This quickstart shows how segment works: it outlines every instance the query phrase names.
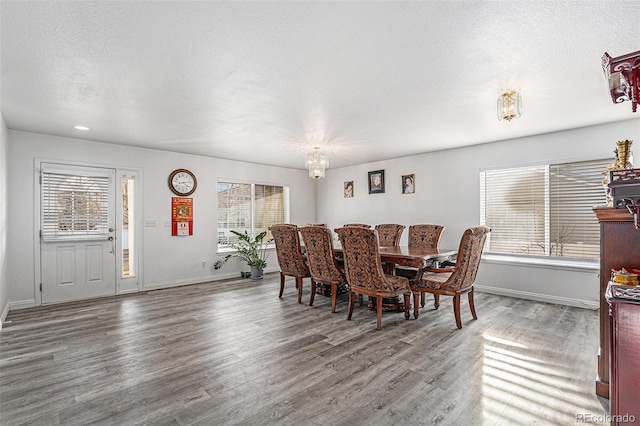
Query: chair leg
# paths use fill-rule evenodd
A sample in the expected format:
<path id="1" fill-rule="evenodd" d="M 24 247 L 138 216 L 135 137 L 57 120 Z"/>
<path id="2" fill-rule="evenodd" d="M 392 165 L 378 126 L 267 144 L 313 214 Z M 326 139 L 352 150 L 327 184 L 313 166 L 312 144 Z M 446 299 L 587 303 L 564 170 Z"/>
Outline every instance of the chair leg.
<path id="1" fill-rule="evenodd" d="M 425 306 L 426 298 L 426 294 L 425 292 L 421 292 L 420 295 L 420 306 L 423 307 Z"/>
<path id="2" fill-rule="evenodd" d="M 376 303 L 377 323 L 377 330 L 380 331 L 381 329 L 382 309 L 382 297 L 378 295 L 377 297 L 376 295 Z"/>
<path id="3" fill-rule="evenodd" d="M 279 298 L 282 298 L 284 287 L 285 277 L 283 273 L 281 271 L 280 276 L 280 285 Z"/>
<path id="4" fill-rule="evenodd" d="M 414 308 L 414 319 L 418 319 L 419 315 L 419 302 L 424 293 L 416 291 L 413 292 Z"/>
<path id="5" fill-rule="evenodd" d="M 302 303 L 302 277 L 298 276 L 296 277 L 296 281 L 298 292 L 298 303 Z"/>
<path id="6" fill-rule="evenodd" d="M 335 282 L 331 282 L 331 313 L 335 313 L 336 304 L 337 292 L 337 283 Z"/>
<path id="7" fill-rule="evenodd" d="M 351 320 L 352 315 L 353 313 L 355 298 L 355 293 L 350 290 L 349 293 L 349 306 L 347 320 Z"/>
<path id="8" fill-rule="evenodd" d="M 313 306 L 316 290 L 316 283 L 311 277 L 311 292 L 309 306 Z"/>
<path id="9" fill-rule="evenodd" d="M 473 319 L 476 319 L 477 321 L 477 317 L 474 304 L 474 288 L 472 287 L 470 292 L 468 294 L 468 298 L 469 304 Z"/>
<path id="10" fill-rule="evenodd" d="M 434 294 L 434 308 L 437 309 L 439 308 L 440 304 L 440 298 L 438 294 Z"/>
<path id="11" fill-rule="evenodd" d="M 363 305 L 363 295 L 361 294 L 358 295 L 359 306 L 362 307 Z"/>
<path id="12" fill-rule="evenodd" d="M 411 293 L 405 293 L 404 295 L 404 299 L 405 319 L 408 320 L 409 320 L 410 316 L 410 309 L 411 301 L 410 303 Z"/>
<path id="13" fill-rule="evenodd" d="M 460 312 L 460 303 L 461 295 L 459 291 L 456 291 L 456 293 L 453 298 L 453 302 L 454 312 L 457 328 L 461 329 L 462 327 Z"/>

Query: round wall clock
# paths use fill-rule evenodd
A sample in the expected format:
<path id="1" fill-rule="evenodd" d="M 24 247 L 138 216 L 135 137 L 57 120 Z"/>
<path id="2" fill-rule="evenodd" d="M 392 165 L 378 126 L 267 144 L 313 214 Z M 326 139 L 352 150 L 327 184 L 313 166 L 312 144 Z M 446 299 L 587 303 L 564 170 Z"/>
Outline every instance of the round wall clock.
<path id="1" fill-rule="evenodd" d="M 192 194 L 196 189 L 197 185 L 197 181 L 195 175 L 190 171 L 186 169 L 175 169 L 169 176 L 168 182 L 170 188 L 172 192 L 179 196 L 187 196 Z"/>

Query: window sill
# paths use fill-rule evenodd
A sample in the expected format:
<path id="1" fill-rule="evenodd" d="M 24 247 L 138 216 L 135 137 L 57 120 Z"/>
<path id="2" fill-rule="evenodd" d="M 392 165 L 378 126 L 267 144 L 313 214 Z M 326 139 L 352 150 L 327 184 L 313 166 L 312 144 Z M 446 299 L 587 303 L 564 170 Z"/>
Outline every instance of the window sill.
<path id="1" fill-rule="evenodd" d="M 542 268 L 581 271 L 599 271 L 600 268 L 599 261 L 577 260 L 561 260 L 556 258 L 552 259 L 548 259 L 532 257 L 526 257 L 503 255 L 485 253 L 482 257 L 482 262 L 496 264 Z"/>

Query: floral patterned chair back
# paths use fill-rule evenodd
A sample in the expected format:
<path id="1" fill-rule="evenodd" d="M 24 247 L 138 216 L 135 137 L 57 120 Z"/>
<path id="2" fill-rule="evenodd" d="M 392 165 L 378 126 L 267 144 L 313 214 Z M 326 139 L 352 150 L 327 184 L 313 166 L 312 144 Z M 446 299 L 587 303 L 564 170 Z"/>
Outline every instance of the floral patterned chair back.
<path id="1" fill-rule="evenodd" d="M 442 289 L 453 290 L 463 290 L 473 285 L 475 280 L 483 250 L 487 235 L 490 231 L 490 228 L 486 226 L 478 226 L 467 229 L 462 236 L 459 247 L 458 254 L 454 271 L 446 282 L 441 287 Z"/>
<path id="2" fill-rule="evenodd" d="M 329 283 L 332 281 L 338 281 L 342 284 L 345 283 L 345 278 L 343 273 L 338 266 L 334 251 L 331 230 L 325 227 L 317 226 L 306 226 L 299 229 L 304 241 L 307 259 L 311 275 L 316 282 Z"/>
<path id="3" fill-rule="evenodd" d="M 402 233 L 405 228 L 405 225 L 393 224 L 378 224 L 375 228 L 378 233 L 379 240 L 380 246 L 395 246 L 399 245 Z"/>
<path id="4" fill-rule="evenodd" d="M 302 253 L 299 235 L 297 226 L 292 224 L 280 224 L 273 225 L 269 228 L 272 234 L 276 248 L 277 257 L 281 271 L 286 275 L 304 275 L 309 276 L 309 269 Z"/>
<path id="5" fill-rule="evenodd" d="M 269 229 L 271 232 L 276 246 L 276 250 L 278 261 L 280 268 L 280 288 L 279 297 L 281 298 L 284 292 L 285 276 L 295 277 L 298 294 L 298 303 L 301 303 L 303 288 L 303 278 L 310 277 L 310 272 L 304 256 L 301 249 L 300 238 L 297 226 L 290 224 L 272 225 Z M 312 304 L 315 291 L 315 282 L 311 280 L 311 290 L 310 304 Z"/>
<path id="6" fill-rule="evenodd" d="M 353 223 L 351 224 L 346 224 L 343 226 L 347 227 L 349 226 L 356 227 L 371 228 L 371 225 L 358 223 Z"/>
<path id="7" fill-rule="evenodd" d="M 331 230 L 322 226 L 307 226 L 299 229 L 304 241 L 308 265 L 311 273 L 311 277 L 314 282 L 330 286 L 331 290 L 331 311 L 335 313 L 338 290 L 345 291 L 347 282 L 344 272 L 339 266 L 334 252 L 332 234 Z M 313 295 L 309 305 L 313 304 Z"/>
<path id="8" fill-rule="evenodd" d="M 431 224 L 418 224 L 409 226 L 408 243 L 409 247 L 434 248 L 438 248 L 439 241 L 443 231 L 444 231 L 444 226 Z"/>

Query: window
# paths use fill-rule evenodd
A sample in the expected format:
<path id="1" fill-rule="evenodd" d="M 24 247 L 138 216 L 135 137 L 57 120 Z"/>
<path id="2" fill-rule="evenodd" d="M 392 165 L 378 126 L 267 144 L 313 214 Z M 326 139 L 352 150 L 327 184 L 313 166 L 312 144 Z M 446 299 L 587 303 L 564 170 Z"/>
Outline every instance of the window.
<path id="1" fill-rule="evenodd" d="M 611 159 L 488 170 L 480 172 L 481 221 L 492 229 L 486 244 L 488 252 L 493 253 L 585 259 L 599 259 L 599 224 L 592 210 L 592 206 L 605 204 L 605 193 L 602 186 L 603 172 L 610 163 Z"/>
<path id="2" fill-rule="evenodd" d="M 289 222 L 289 188 L 285 186 L 280 186 L 252 183 L 242 183 L 227 181 L 218 181 L 218 249 L 227 249 L 231 243 L 238 243 L 238 238 L 231 231 L 246 232 L 253 237 L 263 231 L 267 231 L 266 241 L 271 238 L 268 228 L 274 224 Z"/>
<path id="3" fill-rule="evenodd" d="M 99 238 L 107 238 L 109 225 L 109 189 L 110 179 L 109 175 L 85 173 L 73 171 L 55 170 L 45 169 L 42 173 L 42 237 L 44 241 L 52 241 L 60 239 Z"/>
<path id="4" fill-rule="evenodd" d="M 135 275 L 135 261 L 136 257 L 135 246 L 135 201 L 134 197 L 135 193 L 135 181 L 133 176 L 122 176 L 121 181 L 122 203 L 122 223 L 121 230 L 122 252 L 121 265 L 122 263 L 121 274 L 122 277 L 129 277 Z"/>

